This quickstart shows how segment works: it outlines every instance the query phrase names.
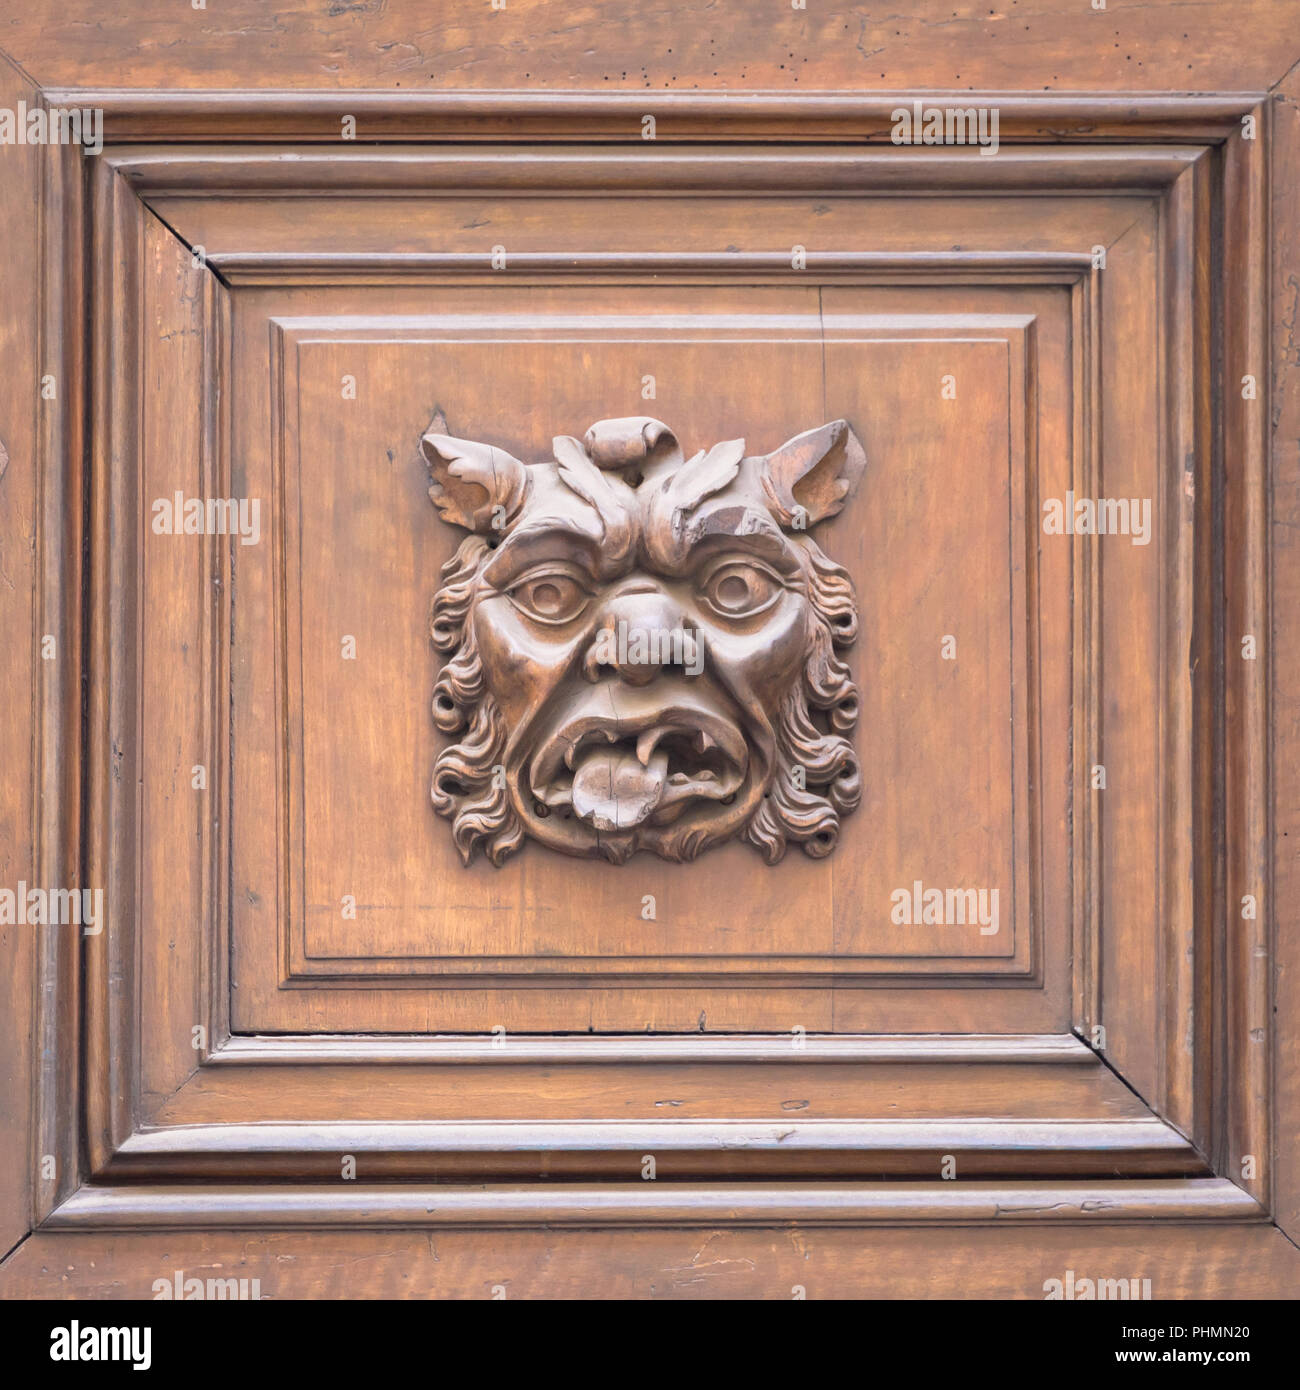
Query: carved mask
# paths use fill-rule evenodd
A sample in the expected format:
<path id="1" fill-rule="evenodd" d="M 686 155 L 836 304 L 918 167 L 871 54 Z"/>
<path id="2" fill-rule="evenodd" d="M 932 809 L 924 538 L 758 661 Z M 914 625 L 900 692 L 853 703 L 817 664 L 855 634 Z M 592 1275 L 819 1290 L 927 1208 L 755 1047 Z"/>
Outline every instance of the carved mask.
<path id="1" fill-rule="evenodd" d="M 849 575 L 822 552 L 809 532 L 843 506 L 866 465 L 863 448 L 843 419 L 807 431 L 766 455 L 746 456 L 743 439 L 721 442 L 686 459 L 673 433 L 657 419 L 601 420 L 583 438 L 556 437 L 550 460 L 527 465 L 497 447 L 450 437 L 440 412 L 421 444 L 434 479 L 430 494 L 444 521 L 470 532 L 445 568 L 434 606 L 432 641 L 448 658 L 434 688 L 434 723 L 456 740 L 436 762 L 431 797 L 467 864 L 480 844 L 496 865 L 530 837 L 555 851 L 622 862 L 641 848 L 680 862 L 732 837 L 746 837 L 774 864 L 793 840 L 817 858 L 835 848 L 841 819 L 858 805 L 862 786 L 850 735 L 858 714 L 857 692 L 840 654 L 856 637 L 856 601 Z"/>

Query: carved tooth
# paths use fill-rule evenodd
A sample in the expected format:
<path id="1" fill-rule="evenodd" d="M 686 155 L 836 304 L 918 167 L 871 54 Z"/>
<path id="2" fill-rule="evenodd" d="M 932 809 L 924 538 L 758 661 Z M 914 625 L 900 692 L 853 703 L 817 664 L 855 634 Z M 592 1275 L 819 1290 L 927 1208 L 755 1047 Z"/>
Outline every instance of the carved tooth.
<path id="1" fill-rule="evenodd" d="M 702 754 L 717 746 L 715 740 L 706 732 L 702 730 L 697 735 L 695 742 L 695 750 Z"/>
<path id="2" fill-rule="evenodd" d="M 639 737 L 636 744 L 636 755 L 642 766 L 648 766 L 651 757 L 664 730 L 657 728 L 651 728 L 642 733 Z"/>
<path id="3" fill-rule="evenodd" d="M 697 780 L 702 781 L 709 781 L 715 779 L 715 773 L 710 769 L 705 768 L 697 774 Z"/>
<path id="4" fill-rule="evenodd" d="M 580 734 L 569 743 L 565 750 L 564 761 L 569 770 L 574 770 L 575 760 L 584 743 L 594 736 L 592 731 L 588 730 Z"/>
<path id="5" fill-rule="evenodd" d="M 682 772 L 672 773 L 668 779 L 670 785 L 678 786 L 686 784 L 689 780 L 688 774 Z"/>

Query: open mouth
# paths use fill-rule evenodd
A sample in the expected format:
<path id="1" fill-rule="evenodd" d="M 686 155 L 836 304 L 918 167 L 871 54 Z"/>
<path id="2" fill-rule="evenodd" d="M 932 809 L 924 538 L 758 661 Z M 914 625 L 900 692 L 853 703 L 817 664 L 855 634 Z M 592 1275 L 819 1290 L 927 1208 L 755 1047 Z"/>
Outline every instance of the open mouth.
<path id="1" fill-rule="evenodd" d="M 600 832 L 628 830 L 645 822 L 664 825 L 680 816 L 691 802 L 702 799 L 725 803 L 734 797 L 744 781 L 748 757 L 743 737 L 733 723 L 704 708 L 673 706 L 616 719 L 591 714 L 574 719 L 550 738 L 533 761 L 530 780 L 535 798 L 549 810 L 565 808 Z"/>

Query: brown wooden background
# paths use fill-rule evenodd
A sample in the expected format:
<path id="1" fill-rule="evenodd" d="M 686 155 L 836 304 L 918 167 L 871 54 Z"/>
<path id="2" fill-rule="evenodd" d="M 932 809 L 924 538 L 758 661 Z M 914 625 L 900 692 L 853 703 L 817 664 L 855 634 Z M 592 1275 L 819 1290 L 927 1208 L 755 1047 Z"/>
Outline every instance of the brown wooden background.
<path id="1" fill-rule="evenodd" d="M 918 4 L 906 17 L 796 11 L 723 24 L 708 6 L 481 7 L 226 5 L 199 13 L 159 0 L 116 11 L 70 0 L 30 6 L 0 22 L 0 103 L 103 104 L 111 147 L 84 171 L 77 151 L 3 148 L 0 356 L 0 629 L 11 696 L 1 727 L 0 883 L 103 881 L 132 930 L 84 946 L 21 927 L 3 929 L 4 1293 L 145 1296 L 157 1263 L 258 1274 L 273 1296 L 563 1295 L 698 1296 L 1040 1296 L 1043 1279 L 1092 1265 L 1149 1272 L 1160 1296 L 1229 1297 L 1300 1289 L 1295 892 L 1300 788 L 1290 744 L 1300 717 L 1298 399 L 1300 128 L 1296 7 L 1284 3 L 1006 7 Z M 373 139 L 420 151 L 475 142 L 537 156 L 559 139 L 628 155 L 586 194 L 597 228 L 535 212 L 538 253 L 722 252 L 729 228 L 700 195 L 730 177 L 732 194 L 773 199 L 772 247 L 799 239 L 798 181 L 863 179 L 862 172 L 809 173 L 794 141 L 837 155 L 886 141 L 894 93 L 998 103 L 1008 159 L 934 155 L 835 243 L 912 250 L 1085 255 L 1097 234 L 1116 262 L 1092 300 L 1073 290 L 1071 336 L 1114 334 L 1096 360 L 1110 492 L 1153 490 L 1167 501 L 1159 583 L 1125 551 L 1106 552 L 1097 611 L 1126 614 L 1127 635 L 1071 629 L 1072 651 L 1104 651 L 1102 733 L 1147 780 L 1123 814 L 1087 829 L 1049 786 L 1044 822 L 1084 834 L 1069 887 L 1079 905 L 1104 905 L 1100 935 L 1041 941 L 1026 990 L 919 992 L 916 1012 L 815 983 L 797 1002 L 825 1034 L 799 1073 L 762 1038 L 684 1040 L 677 1051 L 597 1038 L 589 1059 L 545 1041 L 499 1065 L 471 1039 L 438 1054 L 409 1010 L 413 992 L 278 990 L 293 942 L 222 913 L 223 821 L 182 823 L 118 721 L 125 710 L 196 741 L 227 731 L 203 691 L 222 686 L 221 612 L 196 602 L 195 573 L 153 560 L 139 611 L 115 611 L 108 597 L 138 591 L 133 502 L 172 466 L 200 487 L 208 467 L 255 466 L 268 433 L 217 408 L 211 382 L 266 380 L 267 317 L 420 310 L 420 276 L 462 275 L 470 311 L 490 296 L 467 264 L 394 268 L 394 255 L 474 255 L 413 211 L 430 172 L 334 140 L 341 108 Z M 317 445 L 342 451 L 404 439 L 392 417 L 418 407 L 428 348 L 385 349 L 387 393 L 342 427 L 322 407 Z M 695 187 L 698 246 L 652 218 L 619 224 L 612 194 L 645 163 L 694 149 L 701 162 L 656 175 Z M 1051 372 L 1054 290 L 967 291 L 947 283 L 943 311 L 1037 311 L 1041 429 L 1063 428 Z M 1060 763 L 1064 712 L 1089 706 L 1043 662 L 1044 758 Z M 962 203 L 961 243 L 904 204 L 907 180 Z M 756 392 L 736 399 L 768 445 L 809 423 Z M 781 1004 L 722 992 L 714 1018 L 762 1034 Z M 423 648 L 391 645 L 391 675 L 425 709 L 430 672 Z M 836 289 L 857 313 L 902 313 L 896 266 L 879 286 Z M 593 263 L 567 289 L 530 289 L 539 317 L 565 301 L 592 317 Z M 340 1143 L 360 1148 L 382 1183 L 331 1185 Z M 896 625 L 908 621 L 906 587 L 873 595 L 867 532 L 859 584 Z M 765 176 L 720 172 L 732 145 L 787 159 Z M 879 433 L 891 412 L 888 372 L 851 408 Z M 861 649 L 897 692 L 917 670 L 906 652 Z M 331 286 L 313 261 L 346 249 L 373 259 Z M 1105 1063 L 1068 1035 L 1122 1017 Z M 437 534 L 433 520 L 400 515 L 385 551 Z M 448 176 L 476 199 L 485 154 L 466 150 Z M 852 830 L 883 820 L 885 846 L 915 833 L 868 800 Z M 664 1153 L 667 1181 L 644 1185 L 632 1176 L 647 1145 Z M 852 952 L 852 931 L 826 912 L 819 952 Z M 160 663 L 138 689 L 130 659 L 142 632 Z M 402 579 L 413 612 L 435 566 L 425 555 Z M 936 1184 L 934 1156 L 953 1148 L 970 1181 Z M 212 1035 L 201 1066 L 187 1043 L 197 1001 Z M 336 375 L 335 344 L 303 347 L 297 388 L 314 358 Z M 925 425 L 911 447 L 953 455 L 955 442 Z M 347 850 L 342 835 L 306 861 L 321 875 Z M 1233 662 L 1244 632 L 1263 635 L 1261 662 Z M 1156 399 L 1141 364 L 1154 353 L 1171 391 Z M 230 965 L 248 972 L 250 1004 L 231 1003 Z M 616 414 L 604 389 L 563 409 Z M 1264 905 L 1250 930 L 1233 908 L 1247 891 Z M 540 160 L 519 177 L 545 190 L 558 175 Z M 429 729 L 413 723 L 414 766 L 427 767 Z M 644 1004 L 608 1001 L 614 1034 Z M 1013 409 L 1009 394 L 971 412 L 990 423 Z M 681 417 L 710 428 L 713 411 L 683 397 Z M 645 110 L 660 113 L 655 152 L 639 140 Z M 197 924 L 229 920 L 234 954 Z M 303 937 L 327 961 L 355 943 Z M 1150 898 L 1106 897 L 1108 883 L 1141 884 Z M 909 1131 L 881 1129 L 902 1094 Z M 184 248 L 200 242 L 215 273 L 195 270 Z M 1249 371 L 1262 385 L 1251 405 L 1233 387 Z M 289 172 L 275 156 L 290 144 L 310 156 Z M 190 836 L 192 855 L 167 854 L 167 832 Z M 82 644 L 87 652 L 88 716 L 79 718 Z M 985 208 L 974 177 L 1006 180 Z M 361 549 L 343 567 L 367 575 L 377 558 Z M 46 372 L 61 386 L 53 407 L 37 391 Z M 65 659 L 39 659 L 48 632 Z"/>

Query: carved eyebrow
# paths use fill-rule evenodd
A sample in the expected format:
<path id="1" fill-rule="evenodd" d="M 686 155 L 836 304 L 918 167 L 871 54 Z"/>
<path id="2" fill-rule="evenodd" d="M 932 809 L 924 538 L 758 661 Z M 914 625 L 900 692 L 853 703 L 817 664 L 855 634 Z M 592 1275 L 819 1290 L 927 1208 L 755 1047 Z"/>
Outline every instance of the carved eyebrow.
<path id="1" fill-rule="evenodd" d="M 789 577 L 798 573 L 802 567 L 798 552 L 775 524 L 751 508 L 722 506 L 712 509 L 685 527 L 685 538 L 688 549 L 685 563 L 692 567 L 702 564 L 719 551 L 733 551 L 741 555 L 762 559 Z M 746 530 L 757 515 L 766 523 L 756 530 Z"/>
<path id="2" fill-rule="evenodd" d="M 485 568 L 484 575 L 487 582 L 498 588 L 508 584 L 531 564 L 544 559 L 561 559 L 575 563 L 590 574 L 594 581 L 598 576 L 601 548 L 597 539 L 561 519 L 557 518 L 528 524 L 512 532 L 499 546 Z"/>

